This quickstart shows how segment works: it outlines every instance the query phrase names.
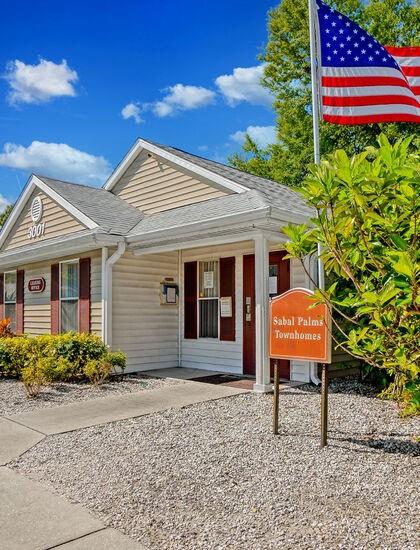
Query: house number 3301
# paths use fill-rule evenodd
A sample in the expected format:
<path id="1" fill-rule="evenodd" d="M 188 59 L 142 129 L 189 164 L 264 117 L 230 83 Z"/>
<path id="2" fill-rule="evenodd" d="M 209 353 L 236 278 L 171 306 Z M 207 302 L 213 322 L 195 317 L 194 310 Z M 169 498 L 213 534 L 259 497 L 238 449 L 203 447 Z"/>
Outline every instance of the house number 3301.
<path id="1" fill-rule="evenodd" d="M 45 233 L 45 223 L 40 223 L 30 227 L 28 231 L 28 237 L 29 239 L 33 239 L 44 235 Z"/>

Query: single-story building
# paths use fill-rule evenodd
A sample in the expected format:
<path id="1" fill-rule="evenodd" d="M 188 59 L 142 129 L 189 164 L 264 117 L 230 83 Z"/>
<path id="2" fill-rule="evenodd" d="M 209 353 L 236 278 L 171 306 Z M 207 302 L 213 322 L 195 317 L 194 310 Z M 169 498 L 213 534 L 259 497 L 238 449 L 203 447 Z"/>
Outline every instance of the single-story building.
<path id="1" fill-rule="evenodd" d="M 298 261 L 283 260 L 285 236 L 280 230 L 285 224 L 306 222 L 313 213 L 299 194 L 285 186 L 185 152 L 139 138 L 101 189 L 35 175 L 31 176 L 0 235 L 0 317 L 10 317 L 16 332 L 33 335 L 74 331 L 89 331 L 99 334 L 111 348 L 124 350 L 128 357 L 128 372 L 168 367 L 188 367 L 255 376 L 255 391 L 267 391 L 270 386 L 270 366 L 266 333 L 269 298 L 292 287 L 308 287 L 309 281 Z M 317 381 L 316 365 L 299 361 L 283 361 L 281 376 L 298 381 Z"/>

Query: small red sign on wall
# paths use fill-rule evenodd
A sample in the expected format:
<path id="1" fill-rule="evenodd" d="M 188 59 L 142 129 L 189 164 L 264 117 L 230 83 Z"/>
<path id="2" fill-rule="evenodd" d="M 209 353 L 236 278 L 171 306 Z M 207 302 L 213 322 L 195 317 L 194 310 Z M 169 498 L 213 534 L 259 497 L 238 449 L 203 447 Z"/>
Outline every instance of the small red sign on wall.
<path id="1" fill-rule="evenodd" d="M 41 293 L 45 290 L 46 284 L 46 282 L 44 278 L 41 277 L 39 278 L 32 279 L 28 281 L 28 291 L 32 293 Z"/>

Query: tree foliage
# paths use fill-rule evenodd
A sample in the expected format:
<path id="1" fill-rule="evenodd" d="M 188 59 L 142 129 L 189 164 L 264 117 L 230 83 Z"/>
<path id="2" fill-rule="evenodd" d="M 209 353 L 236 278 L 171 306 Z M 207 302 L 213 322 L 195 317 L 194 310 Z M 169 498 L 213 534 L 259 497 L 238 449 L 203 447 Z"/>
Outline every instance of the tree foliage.
<path id="1" fill-rule="evenodd" d="M 420 371 L 420 261 L 419 240 L 420 218 L 420 151 L 408 152 L 412 138 L 400 139 L 392 146 L 383 133 L 378 139 L 379 148 L 370 147 L 350 159 L 343 149 L 329 155 L 319 166 L 313 164 L 301 190 L 309 204 L 313 206 L 317 214 L 311 225 L 289 226 L 284 230 L 291 240 L 285 245 L 290 257 L 298 257 L 304 266 L 307 255 L 316 254 L 317 244 L 321 243 L 323 260 L 326 273 L 336 275 L 338 280 L 324 291 L 317 289 L 316 296 L 318 300 L 328 304 L 334 314 L 337 335 L 333 336 L 336 346 L 376 367 L 387 370 L 393 377 L 393 382 L 385 394 L 400 397 L 408 385 L 417 383 Z"/>
<path id="2" fill-rule="evenodd" d="M 262 83 L 275 95 L 274 107 L 277 119 L 277 142 L 262 150 L 249 139 L 245 142 L 242 154 L 235 154 L 229 161 L 236 167 L 263 177 L 267 177 L 293 187 L 300 186 L 307 171 L 308 164 L 313 161 L 309 40 L 307 0 L 282 0 L 279 6 L 269 12 L 268 41 L 261 59 L 265 64 L 265 71 Z M 420 6 L 408 0 L 335 0 L 325 0 L 359 24 L 382 43 L 388 45 L 418 45 L 420 41 Z M 326 154 L 340 148 L 351 154 L 362 151 L 366 146 L 374 144 L 377 136 L 382 132 L 390 138 L 405 136 L 416 131 L 415 125 L 407 123 L 346 126 L 321 123 L 321 154 Z"/>
<path id="3" fill-rule="evenodd" d="M 5 210 L 1 213 L 0 214 L 0 230 L 6 222 L 9 216 L 11 211 L 12 211 L 13 205 L 8 205 Z"/>

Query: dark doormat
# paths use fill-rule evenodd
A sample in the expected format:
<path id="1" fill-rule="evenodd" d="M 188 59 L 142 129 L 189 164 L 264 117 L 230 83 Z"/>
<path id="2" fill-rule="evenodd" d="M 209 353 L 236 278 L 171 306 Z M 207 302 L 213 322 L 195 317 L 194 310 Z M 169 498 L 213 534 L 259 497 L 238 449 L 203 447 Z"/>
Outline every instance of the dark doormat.
<path id="1" fill-rule="evenodd" d="M 199 377 L 191 379 L 193 381 L 212 384 L 218 385 L 222 385 L 244 389 L 249 389 L 251 390 L 255 381 L 253 378 L 242 377 L 228 374 L 217 374 L 204 377 Z"/>

